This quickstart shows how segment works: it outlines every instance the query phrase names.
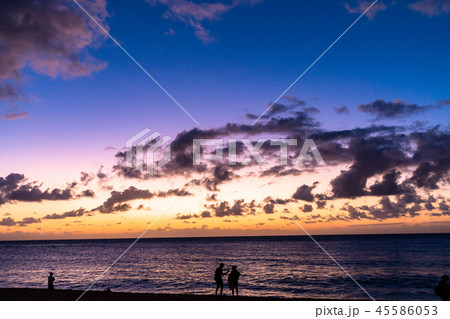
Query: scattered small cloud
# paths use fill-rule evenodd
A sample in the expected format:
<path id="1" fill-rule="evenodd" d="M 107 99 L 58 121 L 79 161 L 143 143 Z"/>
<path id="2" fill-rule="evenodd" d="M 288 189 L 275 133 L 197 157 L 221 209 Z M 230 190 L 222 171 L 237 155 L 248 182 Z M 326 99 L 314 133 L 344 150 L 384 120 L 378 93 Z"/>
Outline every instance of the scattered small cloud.
<path id="1" fill-rule="evenodd" d="M 406 102 L 402 100 L 398 99 L 394 100 L 391 102 L 379 99 L 371 103 L 358 105 L 358 109 L 362 112 L 370 114 L 375 116 L 374 122 L 375 121 L 386 119 L 395 119 L 400 118 L 407 117 L 430 110 L 439 106 L 425 105 L 421 106 L 416 104 Z"/>
<path id="2" fill-rule="evenodd" d="M 168 36 L 172 36 L 175 35 L 175 31 L 174 30 L 170 28 L 169 30 L 164 33 L 164 35 Z"/>
<path id="3" fill-rule="evenodd" d="M 267 203 L 263 208 L 264 212 L 267 214 L 273 214 L 274 212 L 274 204 L 272 203 Z"/>
<path id="4" fill-rule="evenodd" d="M 343 105 L 340 107 L 334 106 L 334 109 L 336 113 L 340 115 L 344 114 L 349 115 L 350 113 L 347 107 Z"/>
<path id="5" fill-rule="evenodd" d="M 450 13 L 450 0 L 422 0 L 424 1 L 419 1 L 412 3 L 409 4 L 409 8 L 414 11 L 419 12 L 426 15 L 430 17 L 438 16 L 442 14 L 446 14 Z"/>
<path id="6" fill-rule="evenodd" d="M 151 6 L 163 5 L 168 8 L 163 15 L 164 18 L 183 22 L 195 29 L 194 35 L 204 43 L 209 43 L 215 40 L 215 39 L 204 25 L 205 22 L 210 22 L 219 20 L 225 13 L 236 7 L 244 5 L 253 5 L 262 2 L 262 0 L 233 0 L 231 4 L 227 4 L 219 2 L 214 3 L 204 2 L 198 3 L 186 0 L 145 0 Z M 171 29 L 164 34 L 167 35 L 173 35 L 175 32 Z"/>
<path id="7" fill-rule="evenodd" d="M 372 5 L 373 1 L 359 0 L 358 0 L 356 5 L 353 7 L 348 3 L 344 3 L 346 10 L 350 13 L 362 14 L 368 8 Z M 376 14 L 387 9 L 387 5 L 383 3 L 378 1 L 364 14 L 371 20 L 373 20 Z"/>
<path id="8" fill-rule="evenodd" d="M 14 120 L 23 119 L 29 116 L 29 113 L 25 112 L 17 112 L 7 111 L 3 117 L 4 120 Z M 1 91 L 1 86 L 0 89 Z M 1 99 L 1 95 L 0 97 Z"/>

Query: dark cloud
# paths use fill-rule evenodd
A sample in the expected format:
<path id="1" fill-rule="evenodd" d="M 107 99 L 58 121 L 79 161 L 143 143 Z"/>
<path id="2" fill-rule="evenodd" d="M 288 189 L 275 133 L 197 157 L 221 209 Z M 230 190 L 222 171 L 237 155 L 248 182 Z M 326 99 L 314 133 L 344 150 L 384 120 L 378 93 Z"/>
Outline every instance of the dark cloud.
<path id="1" fill-rule="evenodd" d="M 215 216 L 217 217 L 234 216 L 242 216 L 249 211 L 250 207 L 250 205 L 245 203 L 243 199 L 238 199 L 240 200 L 235 200 L 233 205 L 231 207 L 228 201 L 225 201 L 207 206 L 207 207 L 213 211 Z"/>
<path id="2" fill-rule="evenodd" d="M 213 217 L 211 213 L 208 211 L 204 211 L 199 214 L 184 214 L 178 213 L 175 218 L 175 219 L 180 220 L 185 220 L 203 218 L 209 218 Z"/>
<path id="3" fill-rule="evenodd" d="M 449 216 L 450 214 L 450 209 L 449 205 L 446 204 L 446 202 L 442 201 L 439 204 L 439 208 L 441 212 L 442 215 L 446 215 Z"/>
<path id="4" fill-rule="evenodd" d="M 357 127 L 357 128 L 343 130 L 333 131 L 323 131 L 313 132 L 310 136 L 316 143 L 337 141 L 349 139 L 354 138 L 363 138 L 368 137 L 375 134 L 382 135 L 389 135 L 397 133 L 401 128 L 396 126 L 376 125 L 370 125 L 372 126 L 361 128 Z"/>
<path id="5" fill-rule="evenodd" d="M 5 218 L 3 218 L 0 222 L 0 226 L 5 226 L 7 227 L 14 226 L 18 225 L 16 226 L 24 227 L 30 224 L 39 223 L 41 223 L 41 219 L 37 219 L 32 217 L 26 217 L 21 220 L 16 222 L 13 218 L 9 217 Z"/>
<path id="6" fill-rule="evenodd" d="M 310 114 L 319 114 L 320 112 L 320 110 L 315 107 L 306 107 L 302 109 L 304 110 L 303 111 Z"/>
<path id="7" fill-rule="evenodd" d="M 450 168 L 450 163 L 448 159 L 444 160 L 437 160 L 439 161 L 421 163 L 414 172 L 411 181 L 419 187 L 430 189 L 439 189 L 438 182 L 448 177 L 448 172 Z"/>
<path id="8" fill-rule="evenodd" d="M 305 201 L 310 202 L 314 201 L 314 195 L 312 194 L 312 190 L 316 187 L 317 183 L 316 181 L 312 186 L 309 186 L 305 184 L 297 188 L 296 192 L 291 197 L 297 200 L 301 200 Z"/>
<path id="9" fill-rule="evenodd" d="M 372 126 L 367 128 L 350 130 L 315 133 L 313 136 L 322 155 L 328 164 L 351 163 L 350 168 L 341 172 L 339 176 L 330 182 L 335 197 L 342 197 L 353 198 L 361 196 L 372 195 L 382 196 L 404 192 L 411 192 L 411 188 L 415 186 L 430 189 L 439 189 L 438 182 L 448 183 L 448 175 L 450 159 L 450 136 L 448 132 L 437 127 L 422 131 L 413 132 L 408 134 L 403 133 L 401 128 L 381 126 Z M 410 167 L 414 169 L 412 177 L 405 180 L 401 183 L 397 181 L 401 170 Z M 368 189 L 366 188 L 367 180 L 378 175 L 383 178 L 382 182 L 377 182 Z"/>
<path id="10" fill-rule="evenodd" d="M 151 177 L 151 176 L 142 172 L 134 167 L 131 167 L 127 166 L 125 162 L 126 156 L 125 152 L 119 152 L 115 154 L 116 161 L 117 159 L 117 164 L 113 166 L 112 170 L 117 176 L 126 178 L 131 179 L 147 179 Z M 106 178 L 106 175 L 103 176 Z"/>
<path id="11" fill-rule="evenodd" d="M 72 192 L 72 188 L 48 190 L 43 191 L 36 185 L 25 184 L 27 185 L 22 185 L 8 195 L 9 200 L 13 201 L 34 202 L 40 202 L 44 200 L 49 200 L 53 201 L 58 200 L 69 200 L 74 198 Z"/>
<path id="12" fill-rule="evenodd" d="M 22 227 L 26 226 L 30 224 L 39 223 L 41 223 L 41 219 L 37 219 L 32 217 L 26 217 L 21 220 L 22 221 L 17 222 L 18 225 Z"/>
<path id="13" fill-rule="evenodd" d="M 274 212 L 274 204 L 272 203 L 268 203 L 262 207 L 264 208 L 263 209 L 266 214 L 273 214 Z"/>
<path id="14" fill-rule="evenodd" d="M 202 218 L 208 218 L 212 217 L 211 213 L 208 211 L 204 211 L 200 214 Z"/>
<path id="15" fill-rule="evenodd" d="M 280 216 L 280 219 L 284 219 L 292 221 L 291 220 L 293 219 L 297 221 L 299 221 L 302 219 L 300 218 L 296 215 L 291 215 L 284 214 Z M 292 216 L 292 218 L 290 217 Z"/>
<path id="16" fill-rule="evenodd" d="M 313 210 L 313 206 L 308 204 L 306 204 L 302 207 L 302 211 L 306 213 L 307 212 L 312 212 Z"/>
<path id="17" fill-rule="evenodd" d="M 342 115 L 342 114 L 346 114 L 349 115 L 350 113 L 347 107 L 343 105 L 344 106 L 339 107 L 335 106 L 334 109 L 336 113 Z"/>
<path id="18" fill-rule="evenodd" d="M 83 171 L 79 174 L 81 174 L 80 181 L 82 184 L 86 186 L 87 185 L 94 179 L 94 175 L 92 174 L 87 173 Z"/>
<path id="19" fill-rule="evenodd" d="M 270 108 L 262 117 L 261 115 L 261 119 L 268 119 L 274 116 L 275 115 L 284 113 L 289 111 L 293 109 L 293 107 L 292 106 L 288 106 L 284 104 L 278 103 L 274 103 Z M 246 113 L 245 116 L 249 119 L 254 120 L 258 118 L 260 116 L 250 113 Z M 271 106 L 269 104 L 267 107 Z"/>
<path id="20" fill-rule="evenodd" d="M 201 181 L 209 191 L 218 191 L 217 187 L 218 185 L 231 180 L 236 176 L 232 170 L 226 165 L 216 165 L 213 170 L 213 173 L 211 177 L 207 177 L 205 178 Z"/>
<path id="21" fill-rule="evenodd" d="M 75 194 L 76 183 L 72 183 L 61 189 L 60 188 L 48 189 L 43 190 L 41 185 L 34 182 L 28 182 L 23 174 L 12 173 L 4 178 L 0 176 L 0 205 L 9 202 L 21 201 L 24 202 L 40 202 L 46 200 L 54 201 L 61 200 L 69 200 L 81 197 L 93 197 L 94 193 L 90 190 L 86 190 L 79 194 Z"/>
<path id="22" fill-rule="evenodd" d="M 424 132 L 415 132 L 411 134 L 411 139 L 416 145 L 416 149 L 413 155 L 413 161 L 417 166 L 411 178 L 412 183 L 419 187 L 429 189 L 438 189 L 438 182 L 449 182 L 448 178 L 448 174 L 450 167 L 450 133 L 446 131 L 441 131 L 436 127 Z"/>
<path id="23" fill-rule="evenodd" d="M 175 218 L 175 219 L 182 220 L 187 220 L 193 218 L 199 218 L 199 215 L 195 214 L 191 214 L 185 215 L 181 214 L 177 214 Z"/>
<path id="24" fill-rule="evenodd" d="M 435 106 L 430 105 L 420 106 L 416 104 L 412 104 L 399 100 L 395 100 L 391 102 L 386 101 L 380 99 L 368 104 L 362 104 L 358 105 L 358 109 L 364 113 L 368 113 L 375 116 L 375 121 L 385 119 L 395 119 L 399 118 L 406 117 L 426 111 L 431 109 Z"/>
<path id="25" fill-rule="evenodd" d="M 65 0 L 43 0 L 39 1 L 27 0 L 4 0 L 1 2 L 0 21 L 0 99 L 8 99 L 12 100 L 23 98 L 21 91 L 22 74 L 23 68 L 28 68 L 37 73 L 57 77 L 69 78 L 88 75 L 106 68 L 106 63 L 97 61 L 94 57 L 90 55 L 87 49 L 95 44 L 103 36 L 93 30 L 98 30 L 86 15 L 80 13 L 73 1 Z M 106 28 L 105 19 L 108 15 L 105 0 L 96 0 L 92 1 L 80 0 L 81 4 L 99 21 L 101 21 Z M 26 113 L 11 112 L 4 116 L 8 119 L 15 119 L 25 117 Z"/>
<path id="26" fill-rule="evenodd" d="M 259 119 L 262 120 L 266 120 L 274 117 L 274 116 L 289 112 L 294 113 L 295 109 L 301 108 L 301 112 L 313 114 L 317 114 L 321 111 L 314 107 L 305 107 L 307 101 L 301 100 L 294 96 L 284 96 L 283 99 L 291 103 L 288 105 L 277 102 L 275 103 L 271 103 L 267 104 L 266 109 L 267 111 L 262 116 L 250 113 L 245 114 L 246 118 L 253 120 Z"/>
<path id="27" fill-rule="evenodd" d="M 268 202 L 280 205 L 285 205 L 292 202 L 294 202 L 297 200 L 289 199 L 280 199 L 282 198 L 273 199 L 270 197 L 268 197 L 263 200 L 266 202 Z"/>
<path id="28" fill-rule="evenodd" d="M 57 214 L 57 213 L 45 215 L 42 219 L 63 219 L 71 217 L 80 217 L 88 213 L 84 208 L 79 208 L 81 209 L 69 211 L 61 214 Z"/>
<path id="29" fill-rule="evenodd" d="M 348 216 L 347 218 L 352 220 L 369 219 L 374 219 L 371 217 L 369 217 L 368 213 L 359 209 L 358 209 L 351 205 L 345 204 L 347 205 L 343 207 L 342 210 L 347 211 L 349 215 Z M 368 208 L 367 206 L 367 208 L 366 211 Z"/>
<path id="30" fill-rule="evenodd" d="M 94 209 L 99 211 L 101 213 L 111 213 L 115 212 L 121 208 L 120 205 L 122 203 L 138 199 L 152 199 L 155 195 L 154 193 L 147 190 L 142 190 L 132 186 L 122 191 L 112 191 L 109 198 L 100 206 Z"/>
<path id="31" fill-rule="evenodd" d="M 415 216 L 417 212 L 421 210 L 420 204 L 415 204 L 408 208 L 404 203 L 398 202 L 392 202 L 390 198 L 385 196 L 380 199 L 379 204 L 382 206 L 377 208 L 375 207 L 370 207 L 368 211 L 374 218 L 379 219 L 396 218 L 404 216 L 408 214 L 411 216 Z"/>
<path id="32" fill-rule="evenodd" d="M 191 196 L 192 194 L 185 189 L 182 189 L 179 188 L 175 189 L 170 189 L 166 191 L 158 191 L 156 194 L 156 196 L 162 198 L 170 196 Z"/>
<path id="33" fill-rule="evenodd" d="M 431 202 L 429 202 L 425 204 L 424 207 L 429 211 L 431 211 L 435 209 L 435 208 Z"/>
<path id="34" fill-rule="evenodd" d="M 0 196 L 0 204 L 4 203 L 5 202 L 1 200 L 5 198 L 6 198 L 7 194 L 15 190 L 19 187 L 19 184 L 25 181 L 25 175 L 16 173 L 12 173 L 5 177 L 6 178 L 0 177 Z"/>
<path id="35" fill-rule="evenodd" d="M 281 165 L 275 165 L 277 166 L 273 166 L 270 168 L 261 172 L 260 175 L 261 177 L 268 176 L 279 176 L 298 175 L 304 172 L 304 170 L 300 170 L 295 168 L 288 167 Z"/>
<path id="36" fill-rule="evenodd" d="M 206 201 L 208 201 L 212 202 L 217 201 L 217 193 L 213 193 L 215 194 L 208 194 L 206 198 Z"/>
<path id="37" fill-rule="evenodd" d="M 286 95 L 282 97 L 284 98 L 283 99 L 291 103 L 291 105 L 295 106 L 299 106 L 301 107 L 306 106 L 307 102 L 304 100 L 302 100 L 293 95 Z"/>
<path id="38" fill-rule="evenodd" d="M 349 169 L 345 171 L 341 171 L 341 174 L 331 181 L 332 190 L 335 197 L 340 197 L 353 198 L 367 195 L 366 185 L 368 178 L 374 176 L 399 165 L 403 164 L 408 161 L 406 154 L 402 151 L 404 150 L 403 142 L 409 142 L 405 136 L 376 136 L 367 138 L 355 138 L 351 139 L 348 149 L 353 155 L 353 162 Z"/>
<path id="39" fill-rule="evenodd" d="M 390 139 L 398 133 L 396 132 L 403 130 L 401 127 L 379 125 L 377 126 L 373 125 L 365 128 L 357 128 L 345 130 L 333 131 L 324 131 L 312 133 L 309 138 L 313 139 L 322 156 L 328 165 L 336 165 L 347 162 L 351 162 L 354 157 L 354 151 L 352 141 L 362 140 L 372 136 L 386 136 L 387 139 Z"/>
<path id="40" fill-rule="evenodd" d="M 317 208 L 318 209 L 322 209 L 326 207 L 326 203 L 328 202 L 319 200 L 316 202 Z"/>
<path id="41" fill-rule="evenodd" d="M 239 136 L 252 137 L 264 134 L 273 134 L 273 136 L 277 136 L 281 134 L 297 134 L 302 137 L 306 136 L 311 132 L 317 132 L 320 124 L 310 116 L 307 112 L 301 111 L 295 111 L 292 115 L 281 118 L 271 118 L 270 120 L 258 122 L 254 125 L 234 123 L 229 123 L 222 127 L 204 130 L 197 128 L 179 133 L 170 144 L 171 152 L 171 160 L 153 176 L 132 167 L 128 167 L 125 162 L 126 155 L 124 151 L 116 153 L 117 164 L 113 166 L 113 172 L 121 177 L 144 180 L 177 175 L 186 177 L 196 173 L 202 173 L 206 174 L 203 184 L 207 189 L 214 191 L 219 184 L 238 177 L 239 176 L 232 172 L 243 168 L 239 165 L 230 166 L 225 159 L 211 168 L 211 164 L 193 165 L 193 143 L 194 139 L 209 139 L 224 138 L 232 136 Z M 263 145 L 261 151 L 267 156 L 272 158 L 279 150 L 279 146 L 271 146 L 268 142 Z M 246 149 L 242 143 L 237 143 L 237 151 L 238 155 L 247 155 Z M 227 154 L 228 146 L 224 146 L 225 155 Z M 295 173 L 294 170 L 286 172 L 286 174 Z M 203 148 L 201 152 L 206 152 Z M 252 165 L 256 164 L 252 161 Z"/>
<path id="42" fill-rule="evenodd" d="M 395 169 L 394 169 L 389 172 L 383 175 L 382 181 L 374 184 L 370 187 L 370 195 L 378 196 L 393 195 L 403 193 L 403 188 L 397 183 L 398 179 L 401 175 L 401 172 Z"/>
<path id="43" fill-rule="evenodd" d="M 116 204 L 113 208 L 113 212 L 126 212 L 132 209 L 131 205 L 127 203 L 122 203 L 124 204 Z"/>
<path id="44" fill-rule="evenodd" d="M 170 189 L 167 191 L 158 191 L 157 193 L 151 192 L 148 190 L 137 189 L 136 187 L 132 186 L 122 191 L 112 191 L 109 198 L 101 205 L 92 211 L 98 211 L 105 214 L 123 211 L 127 211 L 131 209 L 130 205 L 125 203 L 133 200 L 142 199 L 151 199 L 156 196 L 157 197 L 178 196 L 188 196 L 192 194 L 182 189 Z"/>
<path id="45" fill-rule="evenodd" d="M 9 217 L 5 218 L 3 218 L 0 222 L 0 226 L 7 226 L 7 227 L 16 225 L 17 224 L 14 220 L 13 218 Z"/>
<path id="46" fill-rule="evenodd" d="M 407 203 L 407 201 L 399 199 L 396 202 L 391 200 L 389 196 L 382 196 L 377 205 L 370 206 L 364 205 L 359 207 L 355 207 L 351 205 L 347 204 L 341 210 L 347 211 L 348 215 L 345 217 L 349 220 L 354 219 L 358 220 L 363 219 L 383 220 L 392 218 L 409 217 L 413 217 L 418 216 L 420 211 L 423 209 L 420 203 L 418 197 L 414 197 L 414 202 Z"/>
<path id="47" fill-rule="evenodd" d="M 79 196 L 79 197 L 83 197 L 94 198 L 95 196 L 95 194 L 93 190 L 89 190 L 90 189 L 86 190 L 83 190 Z"/>
<path id="48" fill-rule="evenodd" d="M 235 174 L 241 165 L 230 166 L 226 161 L 202 166 L 193 166 L 192 155 L 193 139 L 223 138 L 236 135 L 254 138 L 271 134 L 299 140 L 312 138 L 328 166 L 341 165 L 348 168 L 344 169 L 330 182 L 331 193 L 313 194 L 314 185 L 310 186 L 306 185 L 300 186 L 292 196 L 292 200 L 303 200 L 309 202 L 331 200 L 337 198 L 355 198 L 363 196 L 378 196 L 405 195 L 412 196 L 415 192 L 415 188 L 438 189 L 442 183 L 449 183 L 448 173 L 450 162 L 450 137 L 448 132 L 440 127 L 430 128 L 424 127 L 373 125 L 366 127 L 332 131 L 323 130 L 318 123 L 304 111 L 297 111 L 285 117 L 267 119 L 252 125 L 230 123 L 221 127 L 204 130 L 197 128 L 179 133 L 171 143 L 173 158 L 160 172 L 160 177 L 177 175 L 186 176 L 201 172 L 206 175 L 198 181 L 209 190 L 214 192 L 221 183 L 230 182 L 246 173 Z M 300 168 L 291 166 L 273 165 L 268 168 L 260 168 L 256 176 L 292 176 L 315 170 L 316 167 L 305 165 Z M 385 116 L 395 116 L 418 108 L 415 105 L 397 101 L 389 102 L 380 101 L 375 109 Z M 264 143 L 260 150 L 264 159 L 273 161 L 278 155 L 277 150 L 271 149 L 269 143 Z M 140 172 L 118 165 L 123 176 L 145 178 Z M 385 110 L 386 103 L 398 103 L 392 114 Z M 291 164 L 294 153 L 302 146 L 292 147 L 288 160 Z M 238 143 L 238 155 L 245 153 L 245 147 Z M 116 155 L 123 160 L 124 153 Z M 317 203 L 319 208 L 323 203 Z"/>
<path id="49" fill-rule="evenodd" d="M 107 179 L 107 175 L 104 173 L 103 172 L 103 165 L 101 166 L 100 167 L 96 175 L 99 180 L 102 181 L 106 179 Z"/>

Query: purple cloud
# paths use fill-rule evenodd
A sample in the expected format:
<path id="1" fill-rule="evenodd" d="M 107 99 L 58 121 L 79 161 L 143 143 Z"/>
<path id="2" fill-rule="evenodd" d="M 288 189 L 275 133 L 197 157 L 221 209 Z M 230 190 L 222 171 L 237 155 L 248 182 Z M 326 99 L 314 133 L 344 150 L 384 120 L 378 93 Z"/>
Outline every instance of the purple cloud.
<path id="1" fill-rule="evenodd" d="M 409 8 L 417 12 L 419 12 L 429 16 L 430 17 L 437 16 L 442 14 L 446 14 L 450 13 L 450 0 L 422 0 L 424 1 L 419 1 L 409 4 Z"/>
<path id="2" fill-rule="evenodd" d="M 358 0 L 358 1 L 355 7 L 351 7 L 350 4 L 346 3 L 344 4 L 346 9 L 349 13 L 353 13 L 362 14 L 373 2 L 374 1 L 370 1 Z M 387 9 L 387 7 L 384 3 L 378 2 L 377 2 L 364 14 L 371 20 L 373 20 L 376 14 L 377 13 L 383 11 Z"/>
<path id="3" fill-rule="evenodd" d="M 11 0 L 2 1 L 0 16 L 0 77 L 0 100 L 16 100 L 24 97 L 21 91 L 22 70 L 27 67 L 37 73 L 55 77 L 71 78 L 89 75 L 105 68 L 107 64 L 99 61 L 89 54 L 88 48 L 96 44 L 97 40 L 105 36 L 93 31 L 98 29 L 89 18 L 75 9 L 74 1 L 40 0 L 42 1 L 25 0 L 17 1 Z M 98 20 L 102 21 L 106 28 L 104 21 L 108 14 L 106 10 L 106 0 L 81 0 L 82 5 Z M 23 112 L 9 112 L 3 118 L 9 120 L 26 117 L 27 113 Z"/>
<path id="4" fill-rule="evenodd" d="M 167 7 L 167 11 L 163 15 L 164 18 L 183 22 L 194 28 L 194 35 L 204 43 L 208 43 L 214 41 L 215 39 L 203 25 L 204 21 L 214 21 L 219 20 L 221 16 L 233 8 L 242 5 L 250 5 L 262 2 L 262 0 L 235 0 L 230 4 L 226 4 L 218 2 L 214 3 L 202 2 L 204 3 L 196 3 L 186 0 L 146 0 L 147 3 L 152 6 L 162 5 Z M 175 34 L 170 32 L 165 35 L 171 35 Z"/>

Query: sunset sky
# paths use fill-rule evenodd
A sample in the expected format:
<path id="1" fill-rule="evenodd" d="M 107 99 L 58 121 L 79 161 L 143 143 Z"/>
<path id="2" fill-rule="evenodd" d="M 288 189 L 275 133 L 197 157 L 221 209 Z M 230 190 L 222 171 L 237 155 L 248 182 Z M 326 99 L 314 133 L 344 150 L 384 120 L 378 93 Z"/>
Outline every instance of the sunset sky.
<path id="1" fill-rule="evenodd" d="M 276 104 L 272 103 L 369 7 L 371 1 L 310 1 L 240 0 L 220 1 L 154 0 L 77 0 L 164 89 L 188 111 L 192 119 L 109 38 L 73 0 L 0 1 L 0 240 L 95 238 L 129 238 L 138 236 L 164 214 L 148 231 L 145 237 L 212 236 L 304 235 L 298 223 L 312 234 L 348 234 L 448 232 L 450 224 L 450 125 L 450 81 L 450 0 L 378 1 Z M 248 140 L 289 138 L 298 140 L 298 146 L 289 146 L 288 166 L 279 165 L 279 147 L 264 143 L 259 152 L 267 164 L 229 165 L 227 156 L 220 162 L 203 161 L 201 166 L 192 165 L 192 140 L 205 138 Z M 146 128 L 170 137 L 171 160 L 153 176 L 124 164 L 125 141 Z M 314 159 L 298 166 L 294 163 L 306 138 L 314 141 L 326 165 L 318 165 Z M 243 159 L 249 152 L 238 142 L 238 158 Z M 254 121 L 271 105 L 270 109 L 253 125 Z"/>

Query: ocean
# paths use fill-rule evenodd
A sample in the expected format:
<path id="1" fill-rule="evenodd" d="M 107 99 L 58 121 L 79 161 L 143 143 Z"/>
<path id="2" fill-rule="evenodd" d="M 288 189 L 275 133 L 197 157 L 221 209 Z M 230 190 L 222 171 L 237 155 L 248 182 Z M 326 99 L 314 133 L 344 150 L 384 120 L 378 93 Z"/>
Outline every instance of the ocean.
<path id="1" fill-rule="evenodd" d="M 91 289 L 98 290 L 109 288 L 113 291 L 163 293 L 200 294 L 213 294 L 215 289 L 214 272 L 220 262 L 225 263 L 225 270 L 236 264 L 240 273 L 240 295 L 300 298 L 367 299 L 367 295 L 307 236 L 278 236 L 270 237 L 173 238 L 169 239 L 142 239 L 123 256 Z M 314 237 L 349 274 L 376 299 L 401 300 L 439 300 L 432 289 L 438 284 L 441 275 L 450 273 L 450 234 L 413 234 L 409 235 L 347 235 Z M 0 288 L 13 287 L 46 288 L 48 272 L 55 272 L 55 289 L 86 289 L 109 266 L 110 266 L 135 239 L 107 239 L 101 240 L 4 241 L 0 243 Z M 224 294 L 231 295 L 225 280 Z"/>

